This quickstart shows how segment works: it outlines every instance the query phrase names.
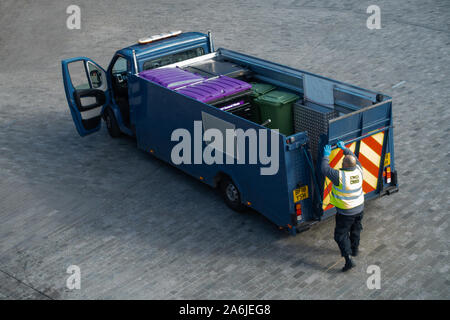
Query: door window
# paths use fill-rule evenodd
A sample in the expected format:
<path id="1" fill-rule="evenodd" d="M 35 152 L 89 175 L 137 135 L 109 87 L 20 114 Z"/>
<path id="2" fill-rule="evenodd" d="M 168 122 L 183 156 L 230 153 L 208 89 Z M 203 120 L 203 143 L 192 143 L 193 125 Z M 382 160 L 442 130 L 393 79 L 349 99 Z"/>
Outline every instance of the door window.
<path id="1" fill-rule="evenodd" d="M 127 86 L 127 74 L 131 66 L 128 60 L 121 56 L 117 56 L 117 58 L 113 65 L 111 72 L 112 73 L 113 83 L 114 95 L 124 96 L 126 94 Z"/>
<path id="2" fill-rule="evenodd" d="M 106 82 L 103 76 L 103 72 L 97 66 L 92 63 L 88 61 L 87 63 L 89 74 L 91 84 L 92 88 L 97 89 L 101 89 L 106 88 Z"/>
<path id="3" fill-rule="evenodd" d="M 69 63 L 68 66 L 70 77 L 70 79 L 75 90 L 90 89 L 99 89 L 103 90 L 106 89 L 106 83 L 103 72 L 102 70 L 90 61 L 74 61 L 76 62 Z"/>
<path id="4" fill-rule="evenodd" d="M 119 56 L 114 64 L 112 68 L 112 74 L 114 75 L 126 73 L 128 69 L 128 63 L 126 58 Z"/>
<path id="5" fill-rule="evenodd" d="M 72 83 L 72 85 L 76 90 L 83 89 L 89 89 L 90 85 L 87 77 L 86 72 L 84 61 L 76 61 L 68 64 L 69 73 L 70 75 L 70 79 Z"/>

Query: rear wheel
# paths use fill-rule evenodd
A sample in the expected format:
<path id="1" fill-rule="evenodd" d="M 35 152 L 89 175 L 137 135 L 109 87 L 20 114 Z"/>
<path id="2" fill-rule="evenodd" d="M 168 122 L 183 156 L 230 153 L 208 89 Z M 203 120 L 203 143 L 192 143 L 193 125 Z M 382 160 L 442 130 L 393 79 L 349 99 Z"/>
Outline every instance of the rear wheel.
<path id="1" fill-rule="evenodd" d="M 221 182 L 220 187 L 221 185 L 221 189 L 222 195 L 227 206 L 236 211 L 241 212 L 245 211 L 246 207 L 241 202 L 241 198 L 240 193 L 237 187 L 232 180 L 227 177 L 225 177 Z"/>
<path id="2" fill-rule="evenodd" d="M 108 132 L 111 137 L 116 138 L 121 136 L 121 132 L 116 119 L 112 110 L 108 107 L 105 111 L 105 120 Z"/>

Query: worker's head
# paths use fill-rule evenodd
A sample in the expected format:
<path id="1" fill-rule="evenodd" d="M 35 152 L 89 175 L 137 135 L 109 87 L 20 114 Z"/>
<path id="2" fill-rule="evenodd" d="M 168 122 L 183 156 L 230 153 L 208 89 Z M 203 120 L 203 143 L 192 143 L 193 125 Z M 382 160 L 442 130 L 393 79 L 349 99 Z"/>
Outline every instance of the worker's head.
<path id="1" fill-rule="evenodd" d="M 342 163 L 343 168 L 352 168 L 356 166 L 356 158 L 352 155 L 346 155 L 343 160 L 343 165 Z"/>

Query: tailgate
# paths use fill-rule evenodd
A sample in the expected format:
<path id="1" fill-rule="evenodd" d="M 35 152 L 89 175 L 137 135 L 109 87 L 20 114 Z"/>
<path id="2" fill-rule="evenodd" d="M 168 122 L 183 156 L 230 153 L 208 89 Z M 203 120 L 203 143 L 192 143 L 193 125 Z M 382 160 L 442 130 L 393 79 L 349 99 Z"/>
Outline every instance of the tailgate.
<path id="1" fill-rule="evenodd" d="M 336 143 L 341 140 L 345 142 L 346 146 L 352 150 L 358 158 L 362 165 L 364 178 L 363 185 L 366 200 L 379 196 L 397 191 L 397 183 L 394 159 L 393 128 L 392 121 L 392 101 L 391 99 L 373 105 L 331 120 L 329 122 L 327 137 L 322 136 L 319 151 L 321 157 L 322 155 L 323 146 L 327 144 L 332 145 L 332 152 L 330 156 L 330 167 L 337 169 L 341 168 L 342 162 L 344 156 L 342 150 L 336 147 Z M 327 211 L 335 207 L 329 203 L 332 184 L 331 181 L 320 173 L 320 160 L 317 164 L 322 198 L 321 200 L 323 212 Z"/>

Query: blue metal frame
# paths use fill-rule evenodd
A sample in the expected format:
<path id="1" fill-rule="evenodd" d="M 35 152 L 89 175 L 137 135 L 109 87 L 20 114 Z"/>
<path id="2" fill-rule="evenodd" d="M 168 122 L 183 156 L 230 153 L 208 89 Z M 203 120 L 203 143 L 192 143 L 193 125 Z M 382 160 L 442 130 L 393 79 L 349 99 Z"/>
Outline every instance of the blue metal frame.
<path id="1" fill-rule="evenodd" d="M 392 171 L 395 171 L 394 154 L 393 141 L 392 99 L 388 99 L 375 105 L 360 109 L 360 110 L 342 117 L 334 119 L 330 121 L 328 135 L 322 135 L 319 145 L 319 159 L 323 157 L 323 147 L 328 144 L 335 150 L 337 142 L 343 140 L 346 144 L 354 142 L 358 142 L 354 152 L 358 157 L 360 141 L 367 137 L 380 132 L 385 132 L 383 147 L 380 161 L 378 181 L 380 183 L 377 189 L 365 195 L 365 199 L 369 200 L 382 195 L 382 190 L 391 187 L 399 187 L 393 183 L 386 184 L 382 178 L 382 174 L 384 167 L 383 162 L 387 152 L 391 152 L 391 165 Z M 323 194 L 323 182 L 325 178 L 321 172 L 319 161 L 316 165 L 316 169 L 319 179 L 322 183 L 320 185 L 320 198 Z M 322 213 L 323 218 L 331 216 L 337 211 L 333 208 Z"/>

